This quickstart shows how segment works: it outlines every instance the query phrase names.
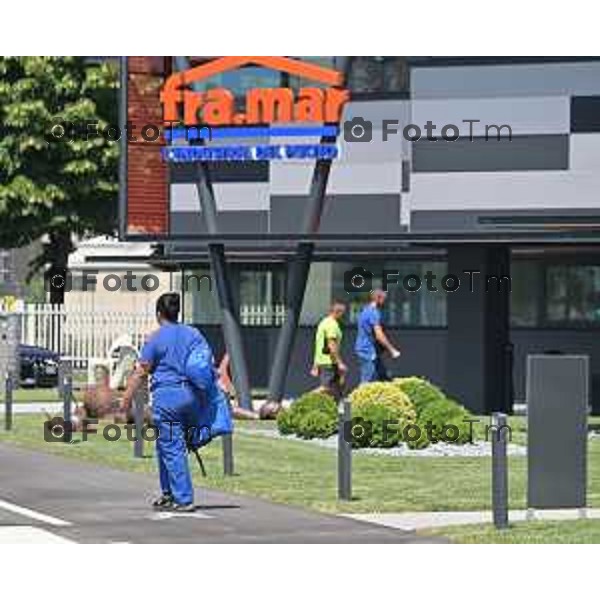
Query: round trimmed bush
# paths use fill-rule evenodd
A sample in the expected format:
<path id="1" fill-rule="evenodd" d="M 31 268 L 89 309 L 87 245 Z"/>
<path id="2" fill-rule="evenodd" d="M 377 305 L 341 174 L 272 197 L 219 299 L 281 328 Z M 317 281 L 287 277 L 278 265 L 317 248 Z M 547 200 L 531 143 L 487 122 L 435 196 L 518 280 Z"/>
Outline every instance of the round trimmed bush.
<path id="1" fill-rule="evenodd" d="M 290 435 L 295 433 L 295 426 L 294 415 L 291 408 L 287 408 L 280 411 L 277 416 L 277 425 L 279 433 L 283 435 Z"/>
<path id="2" fill-rule="evenodd" d="M 470 412 L 455 401 L 445 398 L 444 400 L 428 405 L 418 417 L 418 423 L 420 427 L 426 427 L 430 422 L 433 426 L 431 429 L 432 437 L 437 441 L 446 441 L 458 444 L 464 444 L 470 441 L 470 424 L 464 420 L 472 418 Z"/>
<path id="3" fill-rule="evenodd" d="M 415 449 L 424 448 L 439 441 L 447 441 L 461 445 L 470 441 L 471 425 L 464 420 L 472 418 L 471 413 L 457 402 L 446 397 L 442 390 L 425 379 L 418 377 L 395 378 L 392 382 L 406 393 L 414 404 L 417 414 L 416 423 L 421 432 L 420 438 L 407 440 L 408 446 Z"/>
<path id="4" fill-rule="evenodd" d="M 337 431 L 338 418 L 336 401 L 328 394 L 319 390 L 305 393 L 292 403 L 290 407 L 279 412 L 277 419 L 278 430 L 283 435 L 295 434 L 306 439 L 314 437 L 328 437 Z"/>
<path id="5" fill-rule="evenodd" d="M 389 382 L 373 382 L 360 385 L 349 396 L 352 406 L 352 416 L 353 430 L 351 438 L 352 447 L 392 447 L 398 444 L 402 439 L 405 428 L 416 421 L 416 412 L 412 403 L 406 394 L 397 386 Z"/>
<path id="6" fill-rule="evenodd" d="M 406 393 L 412 402 L 418 414 L 429 404 L 444 401 L 446 398 L 445 394 L 439 388 L 423 378 L 415 376 L 410 377 L 396 378 L 391 382 L 396 385 L 405 393 Z"/>
<path id="7" fill-rule="evenodd" d="M 324 439 L 329 437 L 336 433 L 338 426 L 337 418 L 333 419 L 329 413 L 325 411 L 314 410 L 303 414 L 299 417 L 297 425 L 297 436 L 306 439 L 320 438 Z"/>

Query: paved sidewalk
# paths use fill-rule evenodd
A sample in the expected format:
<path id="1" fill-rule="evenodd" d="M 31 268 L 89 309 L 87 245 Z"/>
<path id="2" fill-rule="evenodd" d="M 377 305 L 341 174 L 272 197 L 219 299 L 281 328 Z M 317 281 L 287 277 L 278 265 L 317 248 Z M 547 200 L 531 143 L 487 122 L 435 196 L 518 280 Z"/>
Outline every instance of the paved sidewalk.
<path id="1" fill-rule="evenodd" d="M 17 535 L 22 539 L 51 539 L 46 533 L 77 542 L 142 543 L 416 543 L 447 542 L 442 538 L 430 538 L 379 525 L 272 503 L 247 496 L 239 496 L 203 489 L 196 490 L 197 511 L 191 514 L 175 515 L 153 511 L 147 504 L 158 488 L 156 476 L 117 470 L 103 466 L 27 450 L 0 442 L 0 542 Z"/>
<path id="2" fill-rule="evenodd" d="M 376 524 L 408 532 L 457 525 L 482 524 L 492 523 L 492 511 L 443 512 L 373 513 L 365 514 L 350 514 L 342 515 L 363 522 Z M 521 510 L 509 511 L 509 522 L 532 520 L 554 521 L 563 520 L 573 520 L 582 518 L 595 519 L 600 519 L 600 509 L 586 509 L 538 510 L 533 511 Z"/>

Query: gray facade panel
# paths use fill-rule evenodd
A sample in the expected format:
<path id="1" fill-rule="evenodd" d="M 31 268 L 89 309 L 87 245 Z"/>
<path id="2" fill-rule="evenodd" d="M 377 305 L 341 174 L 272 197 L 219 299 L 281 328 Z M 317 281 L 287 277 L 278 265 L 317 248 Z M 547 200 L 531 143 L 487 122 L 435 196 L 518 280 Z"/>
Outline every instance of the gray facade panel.
<path id="1" fill-rule="evenodd" d="M 265 211 L 245 211 L 220 211 L 217 216 L 219 230 L 224 233 L 231 233 L 266 232 L 268 227 L 268 213 Z M 170 218 L 171 230 L 171 234 L 181 235 L 206 234 L 207 232 L 205 223 L 200 212 L 172 212 Z"/>
<path id="2" fill-rule="evenodd" d="M 379 232 L 388 233 L 401 231 L 400 216 L 400 194 L 381 194 L 379 195 L 336 195 L 328 196 L 326 202 L 320 229 L 324 233 L 341 233 L 354 232 L 358 235 L 362 232 Z M 271 196 L 271 231 L 279 233 L 299 233 L 307 201 L 307 196 Z"/>
<path id="3" fill-rule="evenodd" d="M 269 161 L 216 161 L 206 163 L 212 184 L 221 183 L 264 182 L 269 182 Z M 174 165 L 170 172 L 170 184 L 195 183 L 198 181 L 197 165 L 192 163 L 186 163 L 188 164 Z"/>
<path id="4" fill-rule="evenodd" d="M 571 98 L 566 96 L 501 97 L 493 98 L 449 98 L 412 101 L 412 123 L 424 128 L 427 122 L 431 121 L 436 127 L 434 134 L 439 136 L 443 127 L 450 124 L 459 128 L 461 137 L 476 136 L 485 136 L 486 126 L 509 124 L 514 135 L 551 134 L 565 134 L 570 132 L 570 114 Z"/>
<path id="5" fill-rule="evenodd" d="M 422 139 L 415 143 L 413 149 L 413 172 L 450 172 L 559 170 L 569 169 L 569 135 L 551 135 L 513 136 L 511 141 L 503 136 L 500 141 L 492 137 L 497 132 L 493 129 L 488 140 L 474 137 L 473 140 L 462 138 L 452 142 L 442 140 L 434 141 Z M 506 135 L 506 129 L 500 135 Z"/>
<path id="6" fill-rule="evenodd" d="M 472 98 L 518 96 L 544 96 L 557 95 L 561 96 L 578 95 L 582 96 L 600 94 L 600 62 L 582 62 L 581 63 L 523 64 L 416 68 L 411 71 L 412 93 L 414 98 L 422 99 L 429 98 Z"/>
<path id="7" fill-rule="evenodd" d="M 269 209 L 269 187 L 267 183 L 214 183 L 213 188 L 217 210 L 222 211 L 264 211 Z M 170 204 L 172 213 L 182 212 L 186 213 L 198 211 L 201 205 L 196 183 L 179 183 L 171 185 Z"/>

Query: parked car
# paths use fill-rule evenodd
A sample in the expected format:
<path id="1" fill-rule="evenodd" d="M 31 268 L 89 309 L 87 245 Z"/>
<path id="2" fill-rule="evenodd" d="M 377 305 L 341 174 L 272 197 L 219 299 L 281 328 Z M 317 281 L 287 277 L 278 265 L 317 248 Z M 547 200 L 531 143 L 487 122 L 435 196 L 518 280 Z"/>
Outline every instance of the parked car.
<path id="1" fill-rule="evenodd" d="M 20 385 L 26 387 L 56 387 L 58 384 L 58 369 L 60 357 L 58 353 L 52 351 L 41 347 L 21 344 L 19 346 L 20 372 Z"/>

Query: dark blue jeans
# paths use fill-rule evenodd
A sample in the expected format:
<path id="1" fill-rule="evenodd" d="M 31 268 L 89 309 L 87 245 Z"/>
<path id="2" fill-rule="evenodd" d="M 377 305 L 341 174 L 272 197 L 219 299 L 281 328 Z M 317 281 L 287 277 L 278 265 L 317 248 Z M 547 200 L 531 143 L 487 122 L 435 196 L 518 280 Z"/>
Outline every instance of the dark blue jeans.
<path id="1" fill-rule="evenodd" d="M 187 440 L 190 430 L 199 424 L 199 417 L 200 401 L 191 388 L 185 384 L 176 386 L 162 387 L 155 390 L 153 396 L 153 414 L 154 424 L 158 429 L 158 437 L 156 444 L 161 489 L 163 494 L 169 494 L 173 496 L 175 502 L 181 504 L 188 504 L 193 502 L 193 488 L 188 461 Z"/>
<path id="2" fill-rule="evenodd" d="M 376 381 L 389 381 L 390 379 L 385 366 L 381 357 L 377 356 L 373 359 L 366 359 L 362 357 L 359 357 L 360 371 L 360 383 L 364 383 Z"/>

